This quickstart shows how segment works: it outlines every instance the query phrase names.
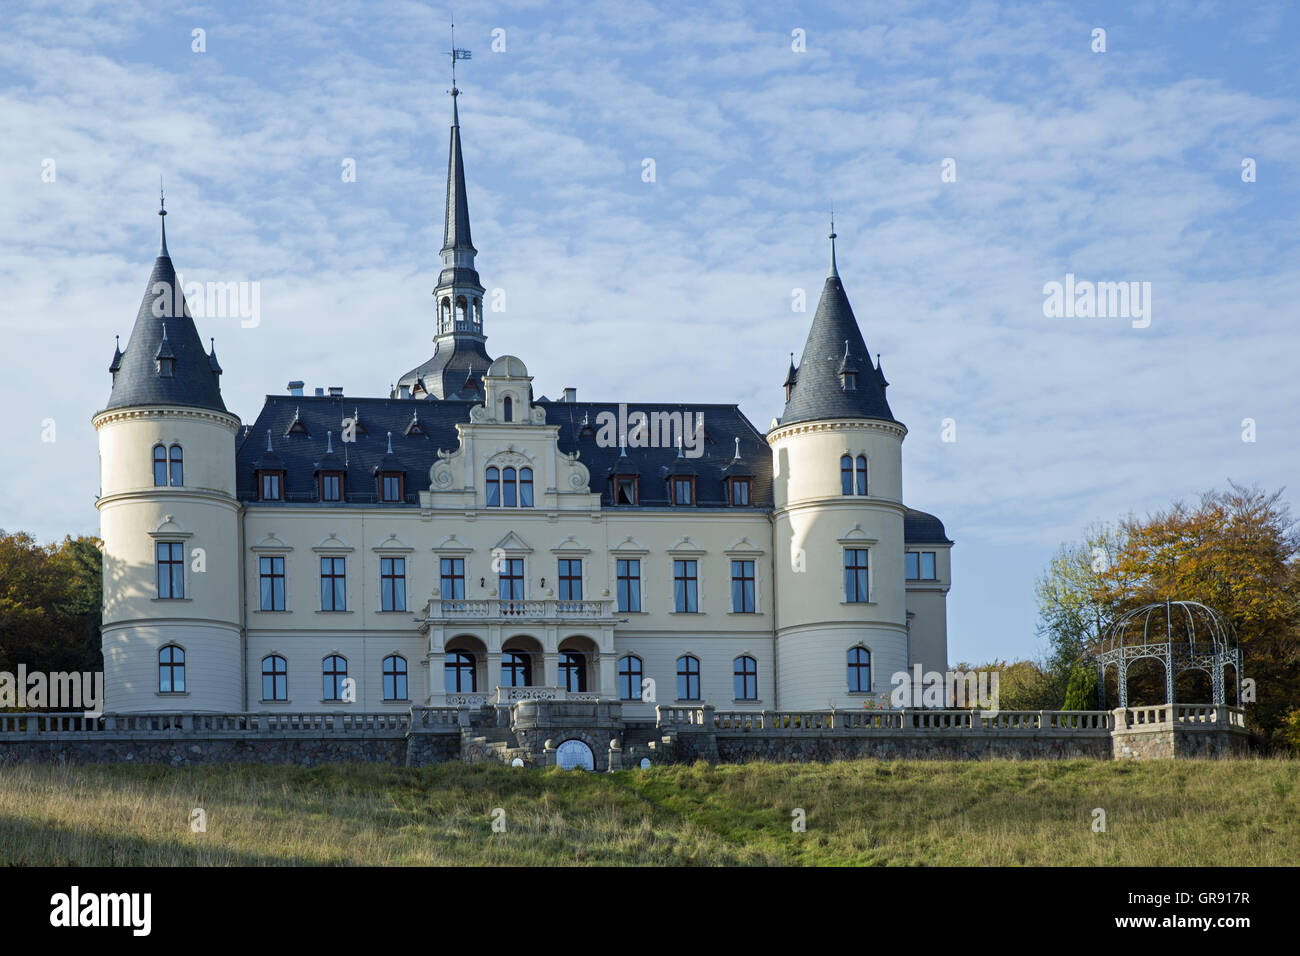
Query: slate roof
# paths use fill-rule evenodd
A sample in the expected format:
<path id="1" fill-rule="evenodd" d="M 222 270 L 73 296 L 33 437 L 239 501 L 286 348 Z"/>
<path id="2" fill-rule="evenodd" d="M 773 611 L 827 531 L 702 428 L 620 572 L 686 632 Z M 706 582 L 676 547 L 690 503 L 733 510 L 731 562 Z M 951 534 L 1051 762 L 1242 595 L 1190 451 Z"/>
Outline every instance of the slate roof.
<path id="1" fill-rule="evenodd" d="M 492 361 L 480 337 L 458 334 L 450 337 L 440 337 L 437 341 L 434 355 L 423 363 L 400 377 L 397 383 L 398 388 L 405 386 L 413 390 L 420 383 L 427 393 L 422 398 L 446 399 L 473 398 L 481 402 L 483 397 L 482 378 Z"/>
<path id="2" fill-rule="evenodd" d="M 167 290 L 175 288 L 176 274 L 169 255 L 161 254 L 156 259 L 126 349 L 115 353 L 110 371 L 115 368 L 111 393 L 105 410 L 141 405 L 167 405 L 190 406 L 226 411 L 219 389 L 219 368 L 203 347 L 192 317 L 178 289 L 182 315 L 169 315 L 171 292 L 154 292 L 159 286 Z M 175 358 L 173 374 L 169 377 L 158 374 L 157 361 L 158 356 Z M 156 301 L 161 315 L 154 315 Z M 164 346 L 164 325 L 166 329 L 166 342 Z"/>
<path id="3" fill-rule="evenodd" d="M 475 251 L 472 244 L 468 211 L 466 184 L 460 138 L 459 122 L 455 94 L 453 94 L 453 120 L 450 139 L 443 250 L 464 249 Z M 473 277 L 477 282 L 477 273 Z"/>
<path id="4" fill-rule="evenodd" d="M 334 451 L 347 459 L 344 506 L 374 504 L 378 497 L 373 473 L 385 455 L 391 430 L 393 451 L 406 470 L 406 505 L 416 505 L 418 492 L 429 489 L 429 472 L 440 448 L 450 452 L 459 446 L 455 424 L 469 421 L 469 410 L 476 402 L 455 400 L 428 402 L 412 400 L 334 396 L 269 396 L 254 424 L 240 431 L 237 448 L 237 496 L 244 501 L 257 501 L 256 463 L 266 457 L 266 435 L 269 428 L 274 452 L 285 468 L 285 504 L 318 502 L 314 473 L 327 448 L 327 431 L 334 431 Z M 735 405 L 627 404 L 628 411 L 703 413 L 705 433 L 702 456 L 686 460 L 697 474 L 696 487 L 699 506 L 725 506 L 724 479 L 739 437 L 742 460 L 753 473 L 752 502 L 757 509 L 772 507 L 771 452 L 763 436 Z M 608 477 L 619 457 L 619 448 L 596 445 L 596 419 L 603 410 L 618 415 L 618 403 L 573 402 L 536 402 L 546 410 L 547 424 L 559 425 L 558 446 L 562 452 L 579 451 L 579 459 L 591 473 L 590 488 L 610 506 Z M 669 507 L 667 477 L 678 458 L 675 448 L 627 448 L 627 455 L 640 473 L 639 507 Z M 355 411 L 367 430 L 352 443 L 340 442 L 341 421 Z M 309 431 L 307 435 L 285 433 L 296 412 Z M 405 434 L 415 411 L 426 434 Z"/>
<path id="5" fill-rule="evenodd" d="M 832 274 L 825 282 L 799 365 L 787 375 L 787 384 L 793 376 L 794 384 L 780 420 L 781 425 L 837 418 L 862 418 L 895 421 L 886 399 L 883 378 L 872 363 L 864 340 L 838 275 Z M 845 367 L 858 370 L 856 389 L 847 391 L 841 387 L 840 370 Z"/>
<path id="6" fill-rule="evenodd" d="M 904 532 L 905 544 L 954 544 L 946 535 L 942 521 L 934 515 L 913 509 L 907 508 L 904 517 Z"/>

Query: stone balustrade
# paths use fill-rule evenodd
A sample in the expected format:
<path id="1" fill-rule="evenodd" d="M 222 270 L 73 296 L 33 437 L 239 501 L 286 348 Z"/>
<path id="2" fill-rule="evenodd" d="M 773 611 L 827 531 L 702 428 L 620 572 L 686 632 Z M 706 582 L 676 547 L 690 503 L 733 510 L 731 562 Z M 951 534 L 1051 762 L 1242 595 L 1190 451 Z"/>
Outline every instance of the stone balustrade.
<path id="1" fill-rule="evenodd" d="M 609 618 L 611 600 L 514 600 L 491 598 L 487 599 L 471 599 L 435 600 L 430 604 L 428 621 L 499 620 L 600 620 Z"/>
<path id="2" fill-rule="evenodd" d="M 945 733 L 954 731 L 1019 733 L 1029 731 L 1102 736 L 1109 734 L 1115 726 L 1115 713 L 1108 711 L 989 711 L 927 709 L 815 711 L 719 711 L 707 705 L 702 707 L 660 706 L 656 708 L 657 726 L 668 729 L 676 727 L 705 727 L 728 731 L 778 730 L 817 733 L 825 731 L 916 731 Z"/>

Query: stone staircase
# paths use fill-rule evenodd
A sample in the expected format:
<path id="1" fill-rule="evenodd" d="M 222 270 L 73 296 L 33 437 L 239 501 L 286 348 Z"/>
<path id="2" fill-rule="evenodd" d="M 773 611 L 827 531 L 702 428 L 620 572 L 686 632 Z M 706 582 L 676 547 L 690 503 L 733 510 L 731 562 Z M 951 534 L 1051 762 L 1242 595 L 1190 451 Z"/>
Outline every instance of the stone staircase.
<path id="1" fill-rule="evenodd" d="M 486 762 L 498 762 L 510 765 L 515 758 L 522 759 L 525 765 L 532 765 L 533 759 L 528 749 L 520 746 L 516 735 L 509 728 L 496 725 L 495 715 L 483 713 L 471 716 L 469 726 L 461 729 L 461 759 L 469 763 Z"/>

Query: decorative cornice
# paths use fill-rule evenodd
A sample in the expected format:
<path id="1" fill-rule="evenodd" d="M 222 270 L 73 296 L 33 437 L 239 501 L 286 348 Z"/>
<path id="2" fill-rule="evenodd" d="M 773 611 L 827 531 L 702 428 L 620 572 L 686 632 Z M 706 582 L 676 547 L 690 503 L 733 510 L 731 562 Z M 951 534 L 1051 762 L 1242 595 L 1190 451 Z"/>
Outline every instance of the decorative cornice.
<path id="1" fill-rule="evenodd" d="M 765 436 L 769 445 L 793 435 L 808 433 L 853 430 L 863 430 L 883 432 L 894 435 L 902 440 L 908 432 L 906 427 L 901 423 L 875 419 L 834 419 L 829 420 L 795 423 L 787 426 L 777 425 Z"/>
<path id="2" fill-rule="evenodd" d="M 126 420 L 177 417 L 202 419 L 225 425 L 233 432 L 237 432 L 241 425 L 240 419 L 233 414 L 202 408 L 186 406 L 139 406 L 97 412 L 92 418 L 92 425 L 97 431 L 104 425 Z"/>

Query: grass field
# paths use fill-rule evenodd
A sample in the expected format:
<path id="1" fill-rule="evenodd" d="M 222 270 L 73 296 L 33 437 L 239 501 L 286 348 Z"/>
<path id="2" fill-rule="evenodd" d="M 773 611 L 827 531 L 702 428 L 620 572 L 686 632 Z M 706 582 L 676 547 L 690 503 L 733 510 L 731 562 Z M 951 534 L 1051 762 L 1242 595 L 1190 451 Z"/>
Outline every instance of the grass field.
<path id="1" fill-rule="evenodd" d="M 380 865 L 393 864 L 822 865 L 1294 865 L 1300 857 L 1300 762 L 1281 760 L 1187 761 L 1140 763 L 1082 761 L 898 762 L 671 767 L 604 775 L 459 764 L 413 769 L 374 765 L 272 767 L 249 764 L 179 769 L 149 766 L 17 766 L 0 770 L 0 863 L 7 865 Z M 192 809 L 206 810 L 206 832 L 191 832 Z M 792 831 L 793 809 L 806 812 L 806 833 Z M 1093 832 L 1094 807 L 1106 811 L 1106 832 Z M 494 809 L 504 809 L 504 832 L 493 832 Z"/>

